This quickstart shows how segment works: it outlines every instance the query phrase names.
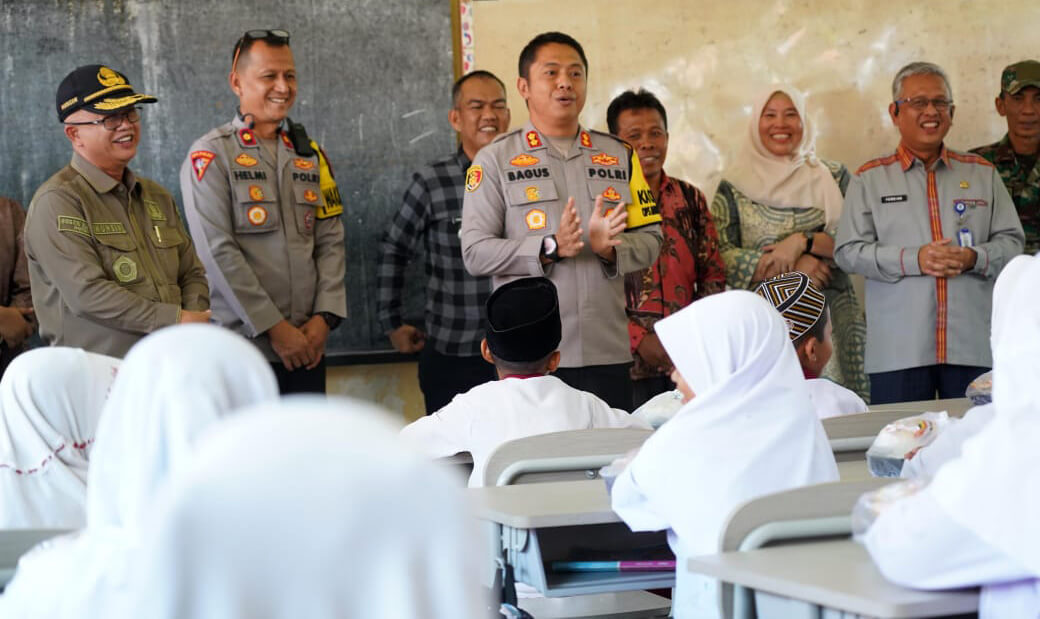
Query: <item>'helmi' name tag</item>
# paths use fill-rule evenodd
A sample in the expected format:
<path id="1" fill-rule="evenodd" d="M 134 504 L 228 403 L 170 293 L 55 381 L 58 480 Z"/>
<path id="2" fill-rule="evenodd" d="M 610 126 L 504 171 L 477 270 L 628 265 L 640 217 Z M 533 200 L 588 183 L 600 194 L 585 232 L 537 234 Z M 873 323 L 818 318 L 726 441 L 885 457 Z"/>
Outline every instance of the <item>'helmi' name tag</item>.
<path id="1" fill-rule="evenodd" d="M 900 194 L 898 195 L 889 195 L 881 197 L 881 203 L 884 204 L 903 202 L 907 202 L 908 196 L 905 194 Z"/>

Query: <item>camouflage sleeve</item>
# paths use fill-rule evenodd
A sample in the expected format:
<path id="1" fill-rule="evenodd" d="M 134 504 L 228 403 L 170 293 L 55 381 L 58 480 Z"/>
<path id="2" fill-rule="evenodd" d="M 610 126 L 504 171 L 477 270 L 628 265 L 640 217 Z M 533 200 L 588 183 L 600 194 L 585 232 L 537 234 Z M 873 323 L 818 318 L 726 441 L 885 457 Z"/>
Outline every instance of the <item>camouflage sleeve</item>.
<path id="1" fill-rule="evenodd" d="M 58 191 L 51 191 L 35 198 L 26 222 L 24 237 L 26 253 L 34 259 L 59 292 L 64 302 L 74 314 L 117 329 L 135 333 L 149 333 L 161 327 L 176 323 L 180 308 L 172 304 L 151 301 L 110 279 L 100 263 L 89 228 L 77 201 L 72 197 Z"/>

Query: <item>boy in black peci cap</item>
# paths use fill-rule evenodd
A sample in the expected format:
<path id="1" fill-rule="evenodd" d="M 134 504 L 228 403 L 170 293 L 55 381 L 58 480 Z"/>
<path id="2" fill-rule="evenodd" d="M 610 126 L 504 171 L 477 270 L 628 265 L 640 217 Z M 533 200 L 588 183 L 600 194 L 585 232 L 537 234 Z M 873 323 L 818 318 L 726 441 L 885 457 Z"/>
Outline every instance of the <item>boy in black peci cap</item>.
<path id="1" fill-rule="evenodd" d="M 556 286 L 546 277 L 516 279 L 495 290 L 487 301 L 488 332 L 480 347 L 484 358 L 496 366 L 499 380 L 483 384 L 457 396 L 440 411 L 414 422 L 402 430 L 402 438 L 431 457 L 444 457 L 465 451 L 471 452 L 475 464 L 468 485 L 480 487 L 489 454 L 502 443 L 527 436 L 569 430 L 596 428 L 649 427 L 624 411 L 613 409 L 593 394 L 574 389 L 550 374 L 557 367 L 560 358 L 561 322 Z"/>

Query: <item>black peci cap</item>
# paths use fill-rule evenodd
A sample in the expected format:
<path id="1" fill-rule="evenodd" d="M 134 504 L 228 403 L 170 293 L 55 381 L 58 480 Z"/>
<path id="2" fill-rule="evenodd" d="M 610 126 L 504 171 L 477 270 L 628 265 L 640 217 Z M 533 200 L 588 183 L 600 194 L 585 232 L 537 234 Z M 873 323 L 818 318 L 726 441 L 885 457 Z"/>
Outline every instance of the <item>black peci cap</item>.
<path id="1" fill-rule="evenodd" d="M 558 348 L 562 335 L 562 327 L 556 286 L 548 279 L 543 277 L 517 279 L 500 287 L 492 293 L 486 304 L 488 322 L 487 337 L 488 346 L 495 357 L 504 361 L 521 363 L 537 361 L 546 357 Z"/>

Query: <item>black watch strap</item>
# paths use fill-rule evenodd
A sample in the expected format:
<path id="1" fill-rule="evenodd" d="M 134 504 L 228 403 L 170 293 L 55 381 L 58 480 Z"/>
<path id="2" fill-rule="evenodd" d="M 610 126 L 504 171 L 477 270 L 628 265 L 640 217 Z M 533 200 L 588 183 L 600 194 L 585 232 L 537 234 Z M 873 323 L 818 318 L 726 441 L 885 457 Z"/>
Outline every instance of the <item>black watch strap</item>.
<path id="1" fill-rule="evenodd" d="M 329 312 L 318 312 L 317 315 L 321 317 L 326 323 L 329 329 L 332 330 L 336 329 L 339 325 L 341 323 L 342 319 L 338 316 Z"/>
<path id="2" fill-rule="evenodd" d="M 806 231 L 804 234 L 806 238 L 806 247 L 804 253 L 807 254 L 811 254 L 814 242 L 814 233 Z"/>

